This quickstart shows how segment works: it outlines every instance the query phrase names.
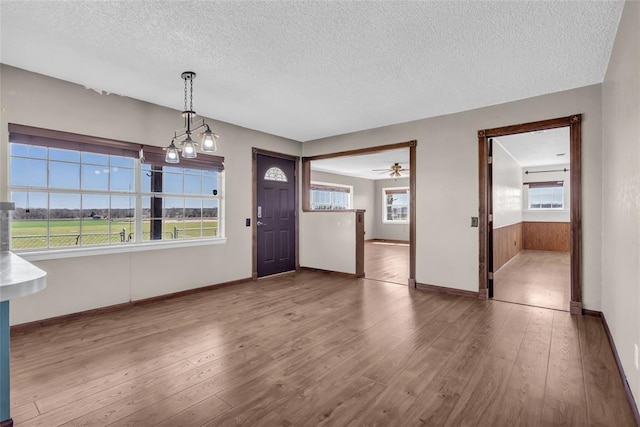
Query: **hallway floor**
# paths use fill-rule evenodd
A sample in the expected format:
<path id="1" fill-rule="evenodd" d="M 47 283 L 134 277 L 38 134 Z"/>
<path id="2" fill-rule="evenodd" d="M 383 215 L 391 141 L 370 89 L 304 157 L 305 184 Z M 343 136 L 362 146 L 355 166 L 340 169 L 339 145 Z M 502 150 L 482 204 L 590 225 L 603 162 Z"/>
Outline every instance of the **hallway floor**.
<path id="1" fill-rule="evenodd" d="M 571 294 L 570 289 L 570 254 L 566 252 L 523 250 L 495 273 L 494 282 L 494 299 L 504 301 L 560 310 L 568 311 Z"/>

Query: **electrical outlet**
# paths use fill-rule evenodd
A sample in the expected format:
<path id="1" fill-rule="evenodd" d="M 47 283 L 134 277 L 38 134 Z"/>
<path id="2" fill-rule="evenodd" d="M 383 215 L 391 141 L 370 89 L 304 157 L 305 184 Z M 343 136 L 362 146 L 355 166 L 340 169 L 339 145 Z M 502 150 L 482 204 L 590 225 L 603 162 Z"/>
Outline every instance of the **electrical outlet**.
<path id="1" fill-rule="evenodd" d="M 634 344 L 635 349 L 634 356 L 634 362 L 636 370 L 640 369 L 639 368 L 639 353 L 638 344 Z"/>

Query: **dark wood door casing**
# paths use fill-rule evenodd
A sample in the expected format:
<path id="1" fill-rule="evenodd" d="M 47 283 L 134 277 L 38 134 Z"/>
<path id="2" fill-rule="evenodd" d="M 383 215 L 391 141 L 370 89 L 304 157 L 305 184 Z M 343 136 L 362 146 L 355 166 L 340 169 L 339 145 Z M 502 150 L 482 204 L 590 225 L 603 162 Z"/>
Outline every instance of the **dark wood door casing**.
<path id="1" fill-rule="evenodd" d="M 490 152 L 489 139 L 495 137 L 563 127 L 570 127 L 570 162 L 571 204 L 570 208 L 571 228 L 570 246 L 571 258 L 571 291 L 570 314 L 582 314 L 582 234 L 581 211 L 582 188 L 581 183 L 581 132 L 582 114 L 576 114 L 571 116 L 482 130 L 478 130 L 479 191 L 479 298 L 488 298 L 488 285 L 493 266 L 489 252 L 492 242 L 492 225 L 489 219 L 492 187 L 491 182 L 491 171 L 489 165 Z"/>

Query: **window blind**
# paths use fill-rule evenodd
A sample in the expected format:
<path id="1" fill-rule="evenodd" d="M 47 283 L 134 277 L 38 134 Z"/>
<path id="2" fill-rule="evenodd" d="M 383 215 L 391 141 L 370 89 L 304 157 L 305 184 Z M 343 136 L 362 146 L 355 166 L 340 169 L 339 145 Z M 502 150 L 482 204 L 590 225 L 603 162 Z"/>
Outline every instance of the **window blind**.
<path id="1" fill-rule="evenodd" d="M 139 144 L 117 140 L 78 134 L 10 123 L 9 126 L 9 142 L 48 147 L 80 151 L 128 157 L 138 158 L 141 145 Z"/>
<path id="2" fill-rule="evenodd" d="M 343 193 L 350 193 L 350 189 L 345 187 L 341 187 L 328 185 L 318 184 L 314 184 L 312 183 L 310 187 L 311 190 L 318 190 L 334 192 Z"/>
<path id="3" fill-rule="evenodd" d="M 552 188 L 563 187 L 564 181 L 548 181 L 544 182 L 527 182 L 522 185 L 528 185 L 530 189 L 531 188 Z"/>
<path id="4" fill-rule="evenodd" d="M 152 146 L 112 139 L 79 134 L 9 123 L 9 142 L 32 145 L 119 156 L 134 158 L 139 158 L 142 152 L 143 162 L 159 166 L 169 166 L 173 165 L 165 162 L 165 152 L 162 147 Z M 224 157 L 204 154 L 199 153 L 196 159 L 180 159 L 180 163 L 174 166 L 186 168 L 215 171 L 224 171 Z"/>

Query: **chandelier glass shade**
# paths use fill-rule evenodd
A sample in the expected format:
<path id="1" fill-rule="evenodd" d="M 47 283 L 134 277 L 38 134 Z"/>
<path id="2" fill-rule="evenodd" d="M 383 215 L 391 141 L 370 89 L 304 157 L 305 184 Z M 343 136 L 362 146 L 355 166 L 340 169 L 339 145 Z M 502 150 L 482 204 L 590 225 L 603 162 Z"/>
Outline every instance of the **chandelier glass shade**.
<path id="1" fill-rule="evenodd" d="M 204 122 L 204 119 L 196 119 L 196 113 L 193 109 L 193 81 L 196 77 L 196 73 L 191 71 L 186 71 L 181 74 L 181 77 L 184 81 L 184 110 L 182 113 L 185 123 L 183 128 L 175 132 L 172 140 L 169 146 L 165 148 L 165 162 L 170 163 L 180 163 L 180 153 L 184 159 L 192 159 L 197 157 L 197 146 L 199 145 L 202 152 L 215 152 L 217 149 L 217 140 L 220 136 L 210 130 L 209 125 Z M 191 137 L 195 137 L 200 142 L 197 142 Z"/>

